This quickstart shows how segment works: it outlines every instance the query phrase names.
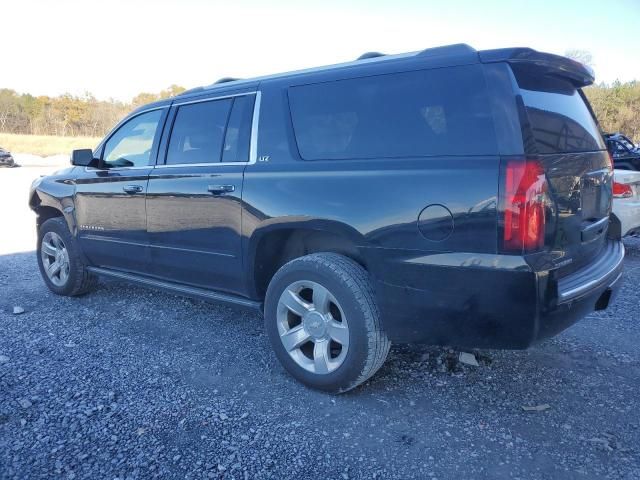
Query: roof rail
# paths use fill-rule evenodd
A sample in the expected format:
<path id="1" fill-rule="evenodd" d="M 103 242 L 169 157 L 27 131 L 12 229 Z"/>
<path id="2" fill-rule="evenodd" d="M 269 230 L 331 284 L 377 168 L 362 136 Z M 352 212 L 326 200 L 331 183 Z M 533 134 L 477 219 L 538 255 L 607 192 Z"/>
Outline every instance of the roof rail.
<path id="1" fill-rule="evenodd" d="M 214 83 L 214 84 L 218 84 L 230 82 L 234 81 L 241 80 L 240 78 L 228 77 L 224 77 L 222 78 L 221 78 L 215 82 Z"/>
<path id="2" fill-rule="evenodd" d="M 373 51 L 371 52 L 367 52 L 361 55 L 357 58 L 357 60 L 361 60 L 378 57 L 385 56 L 385 54 L 378 52 Z"/>
<path id="3" fill-rule="evenodd" d="M 473 53 L 478 52 L 473 48 L 467 44 L 459 43 L 461 44 L 455 44 L 425 49 L 417 53 L 417 56 L 425 57 L 426 56 L 451 55 L 459 55 Z"/>

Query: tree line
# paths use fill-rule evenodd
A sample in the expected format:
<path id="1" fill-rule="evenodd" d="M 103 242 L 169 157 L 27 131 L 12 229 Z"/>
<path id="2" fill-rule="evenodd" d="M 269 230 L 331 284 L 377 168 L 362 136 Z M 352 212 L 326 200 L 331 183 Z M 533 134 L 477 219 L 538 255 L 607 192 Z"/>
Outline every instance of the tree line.
<path id="1" fill-rule="evenodd" d="M 113 100 L 99 100 L 89 93 L 79 96 L 66 94 L 55 97 L 20 94 L 10 89 L 0 88 L 0 133 L 67 136 L 82 136 L 99 137 L 104 135 L 122 118 L 134 108 L 147 103 L 176 95 L 184 91 L 184 87 L 173 85 L 167 89 L 157 93 L 139 93 L 130 103 Z"/>
<path id="2" fill-rule="evenodd" d="M 603 130 L 608 133 L 621 132 L 633 139 L 636 143 L 640 142 L 640 81 L 625 82 L 615 82 L 611 85 L 599 85 L 587 87 L 584 90 Z"/>
<path id="3" fill-rule="evenodd" d="M 112 126 L 135 107 L 180 93 L 186 89 L 177 85 L 172 85 L 167 89 L 157 93 L 140 93 L 129 103 L 112 100 L 98 100 L 88 93 L 79 97 L 68 94 L 55 97 L 21 94 L 9 89 L 0 89 L 0 132 L 8 133 L 67 136 L 86 136 L 99 137 L 107 133 Z M 640 141 L 640 81 L 594 85 L 584 89 L 602 127 L 605 132 L 623 132 L 636 141 Z"/>

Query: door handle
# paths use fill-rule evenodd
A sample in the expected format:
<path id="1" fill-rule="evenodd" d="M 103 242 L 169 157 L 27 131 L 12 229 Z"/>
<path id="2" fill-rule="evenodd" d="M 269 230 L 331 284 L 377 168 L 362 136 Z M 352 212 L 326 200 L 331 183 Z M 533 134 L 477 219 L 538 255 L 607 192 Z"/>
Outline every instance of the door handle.
<path id="1" fill-rule="evenodd" d="M 233 185 L 209 185 L 208 187 L 208 191 L 214 195 L 222 195 L 228 193 L 234 192 L 235 190 L 235 186 Z"/>
<path id="2" fill-rule="evenodd" d="M 123 191 L 126 193 L 131 194 L 141 193 L 143 191 L 143 187 L 140 185 L 127 185 L 123 187 Z"/>

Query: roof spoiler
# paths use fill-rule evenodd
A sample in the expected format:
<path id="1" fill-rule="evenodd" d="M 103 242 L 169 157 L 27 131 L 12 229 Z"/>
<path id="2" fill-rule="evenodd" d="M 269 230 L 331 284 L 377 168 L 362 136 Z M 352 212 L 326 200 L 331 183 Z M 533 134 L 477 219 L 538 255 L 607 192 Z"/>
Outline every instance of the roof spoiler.
<path id="1" fill-rule="evenodd" d="M 504 49 L 485 50 L 478 52 L 481 63 L 506 62 L 512 64 L 530 65 L 542 69 L 545 73 L 550 75 L 559 76 L 570 79 L 576 87 L 584 87 L 592 84 L 595 80 L 594 72 L 592 68 L 579 62 L 563 56 L 547 53 L 539 52 L 529 48 L 508 48 Z"/>

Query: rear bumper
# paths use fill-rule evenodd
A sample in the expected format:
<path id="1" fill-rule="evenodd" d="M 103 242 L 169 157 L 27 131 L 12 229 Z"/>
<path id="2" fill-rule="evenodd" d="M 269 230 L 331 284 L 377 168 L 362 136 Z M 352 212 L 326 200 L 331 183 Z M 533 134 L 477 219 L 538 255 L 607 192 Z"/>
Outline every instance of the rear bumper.
<path id="1" fill-rule="evenodd" d="M 381 311 L 384 328 L 392 341 L 403 343 L 424 343 L 465 347 L 519 349 L 525 348 L 560 332 L 593 311 L 606 308 L 619 289 L 624 253 L 622 242 L 613 240 L 608 242 L 597 261 L 561 279 L 557 279 L 555 271 L 533 272 L 521 257 L 496 255 L 460 254 L 439 254 L 407 258 L 399 255 L 395 258 L 385 251 L 385 258 L 372 261 L 377 299 Z"/>

